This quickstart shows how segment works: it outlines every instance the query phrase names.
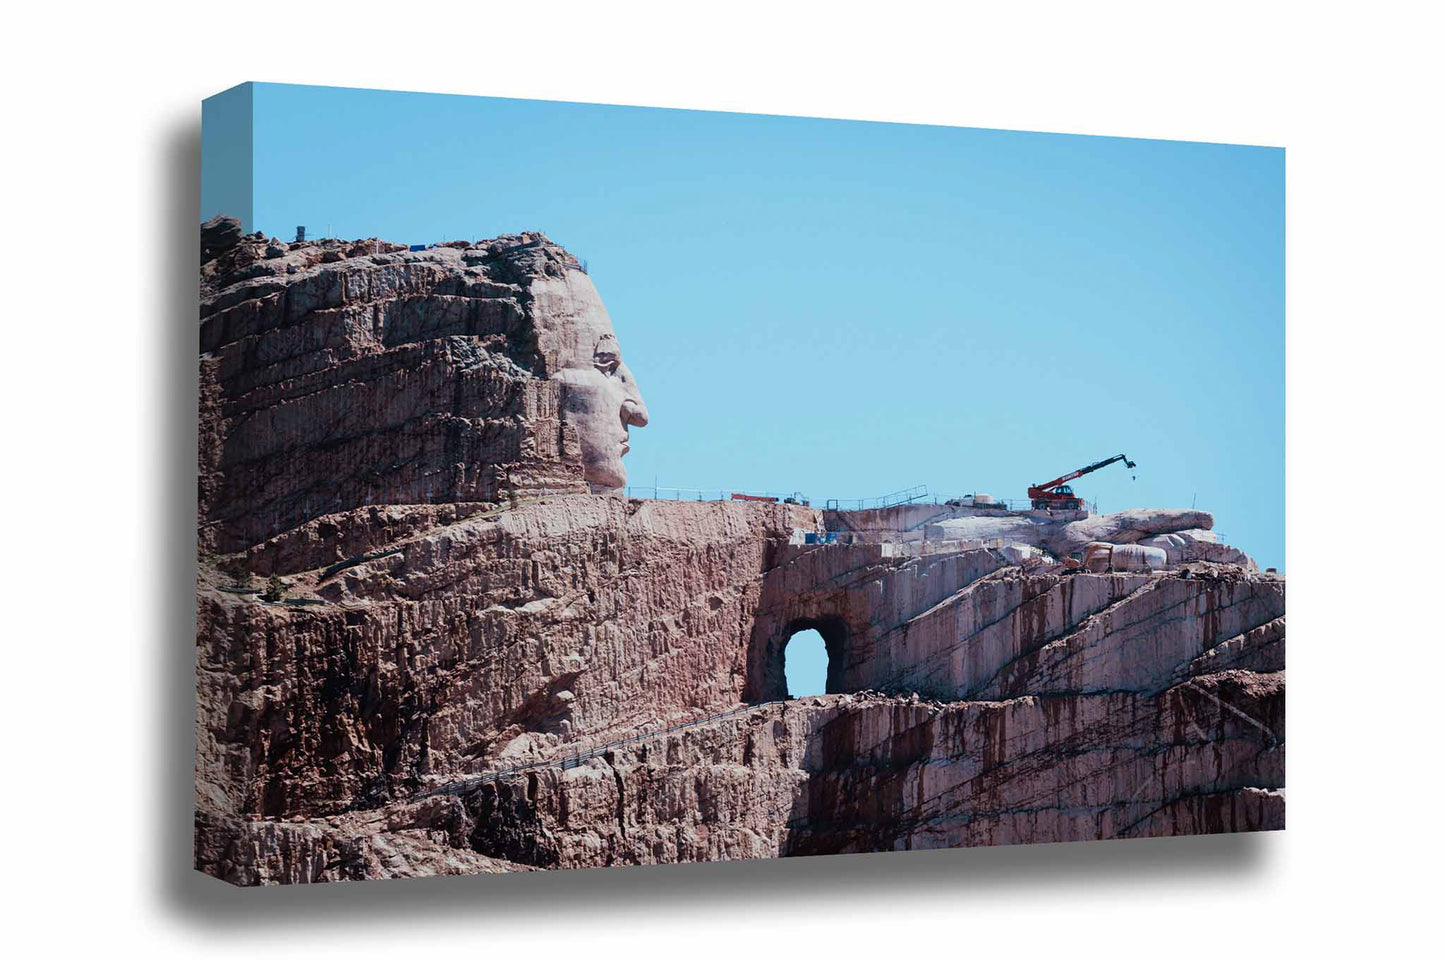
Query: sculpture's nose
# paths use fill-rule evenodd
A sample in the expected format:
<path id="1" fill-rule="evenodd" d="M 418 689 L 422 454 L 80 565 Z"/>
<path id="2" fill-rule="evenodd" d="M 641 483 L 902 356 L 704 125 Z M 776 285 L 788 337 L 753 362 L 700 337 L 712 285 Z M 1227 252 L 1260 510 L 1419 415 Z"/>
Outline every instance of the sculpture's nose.
<path id="1" fill-rule="evenodd" d="M 624 425 L 628 426 L 645 427 L 649 421 L 649 414 L 637 387 L 636 382 L 629 369 L 622 365 L 619 373 L 625 386 L 626 392 L 621 408 L 621 418 Z"/>
<path id="2" fill-rule="evenodd" d="M 622 417 L 624 424 L 629 426 L 644 427 L 650 421 L 647 409 L 640 397 L 631 397 L 623 401 L 622 408 Z"/>

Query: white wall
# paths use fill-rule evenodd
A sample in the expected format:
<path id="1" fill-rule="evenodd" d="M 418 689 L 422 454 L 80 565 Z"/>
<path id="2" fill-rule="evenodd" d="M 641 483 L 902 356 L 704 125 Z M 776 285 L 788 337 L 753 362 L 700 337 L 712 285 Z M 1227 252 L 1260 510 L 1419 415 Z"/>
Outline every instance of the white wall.
<path id="1" fill-rule="evenodd" d="M 1438 882 L 1436 678 L 1441 677 L 1437 617 L 1417 614 L 1439 563 L 1351 573 L 1324 523 L 1348 490 L 1355 532 L 1376 497 L 1406 501 L 1436 444 L 1418 412 L 1438 407 L 1441 229 L 1437 24 L 1428 5 L 1094 4 L 885 5 L 663 4 L 624 14 L 616 4 L 356 4 L 19 5 L 7 11 L 8 202 L 4 226 L 7 444 L 4 523 L 7 939 L 17 953 L 142 950 L 145 956 L 331 957 L 634 954 L 757 956 L 852 949 L 884 956 L 1027 955 L 1284 955 L 1291 947 L 1393 953 L 1434 919 Z M 194 263 L 200 99 L 244 78 L 1281 145 L 1289 147 L 1291 696 L 1290 828 L 1284 835 L 1168 840 L 243 892 L 189 875 L 190 639 L 194 384 Z"/>

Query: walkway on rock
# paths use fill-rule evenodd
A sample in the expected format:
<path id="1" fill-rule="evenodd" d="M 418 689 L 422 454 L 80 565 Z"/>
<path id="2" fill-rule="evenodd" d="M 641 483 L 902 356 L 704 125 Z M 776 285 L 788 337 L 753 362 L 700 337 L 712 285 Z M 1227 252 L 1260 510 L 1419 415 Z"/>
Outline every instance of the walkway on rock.
<path id="1" fill-rule="evenodd" d="M 709 723 L 742 715 L 759 709 L 788 701 L 777 700 L 743 705 L 731 710 L 703 717 L 678 725 L 603 744 L 562 756 L 499 768 L 414 794 L 413 800 L 432 796 L 462 794 L 478 786 L 505 778 L 546 769 L 568 770 L 579 766 L 588 759 L 598 757 L 617 747 L 665 736 Z"/>

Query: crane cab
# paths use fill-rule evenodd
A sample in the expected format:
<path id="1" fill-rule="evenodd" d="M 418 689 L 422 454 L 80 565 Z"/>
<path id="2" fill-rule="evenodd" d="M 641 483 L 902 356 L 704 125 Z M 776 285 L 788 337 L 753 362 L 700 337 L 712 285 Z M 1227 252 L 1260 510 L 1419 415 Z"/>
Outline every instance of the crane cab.
<path id="1" fill-rule="evenodd" d="M 1068 487 L 1059 490 L 1049 491 L 1045 496 L 1032 498 L 1031 505 L 1033 510 L 1062 510 L 1073 511 L 1085 509 L 1083 500 L 1073 494 Z"/>
<path id="2" fill-rule="evenodd" d="M 1029 490 L 1032 510 L 1064 510 L 1071 511 L 1084 509 L 1084 501 L 1074 493 L 1070 485 L 1063 485 L 1049 489 L 1034 487 Z"/>

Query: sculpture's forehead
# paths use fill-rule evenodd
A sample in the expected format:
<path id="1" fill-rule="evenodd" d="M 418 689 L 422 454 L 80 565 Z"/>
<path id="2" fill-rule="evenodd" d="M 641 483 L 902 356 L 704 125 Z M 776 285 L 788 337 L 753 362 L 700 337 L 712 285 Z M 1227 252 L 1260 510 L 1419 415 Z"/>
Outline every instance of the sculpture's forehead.
<path id="1" fill-rule="evenodd" d="M 587 275 L 570 269 L 563 278 L 542 278 L 532 283 L 533 309 L 539 345 L 543 353 L 561 367 L 589 364 L 600 344 L 614 351 L 618 350 L 616 335 L 605 306 Z"/>

